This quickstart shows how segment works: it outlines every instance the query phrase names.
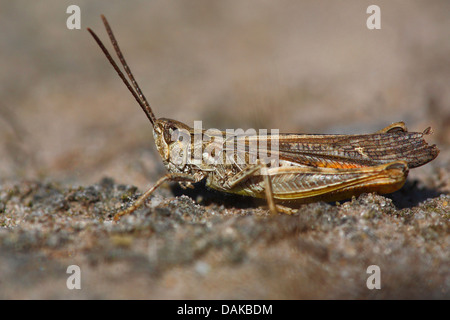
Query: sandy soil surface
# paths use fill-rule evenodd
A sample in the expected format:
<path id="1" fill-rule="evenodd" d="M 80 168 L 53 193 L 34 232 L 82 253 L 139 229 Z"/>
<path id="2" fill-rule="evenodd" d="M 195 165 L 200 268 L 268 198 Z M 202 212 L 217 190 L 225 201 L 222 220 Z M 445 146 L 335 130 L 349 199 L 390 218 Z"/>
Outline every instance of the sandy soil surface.
<path id="1" fill-rule="evenodd" d="M 77 1 L 81 9 L 81 30 L 68 30 L 66 9 L 70 2 L 43 0 L 33 2 L 0 0 L 0 299 L 28 299 L 69 298 L 82 299 L 267 299 L 340 298 L 345 299 L 450 298 L 450 235 L 450 90 L 450 2 L 442 0 L 397 2 L 377 1 L 381 9 L 381 30 L 369 30 L 366 26 L 368 1 L 161 1 Z M 110 215 L 129 204 L 166 172 L 154 145 L 150 124 L 86 30 L 91 26 L 104 41 L 108 40 L 99 16 L 106 14 L 133 72 L 158 117 L 174 118 L 190 125 L 202 119 L 204 128 L 273 128 L 285 132 L 324 133 L 369 133 L 398 121 L 405 121 L 411 131 L 422 131 L 430 125 L 435 133 L 426 139 L 442 151 L 433 162 L 411 171 L 404 188 L 390 195 L 365 194 L 339 203 L 315 203 L 302 205 L 296 214 L 271 216 L 264 202 L 212 191 L 200 184 L 187 192 L 176 185 L 163 185 L 143 207 L 115 224 Z M 67 267 L 75 264 L 81 269 L 81 290 L 67 288 Z M 380 266 L 381 289 L 369 290 L 366 284 L 369 265 Z"/>

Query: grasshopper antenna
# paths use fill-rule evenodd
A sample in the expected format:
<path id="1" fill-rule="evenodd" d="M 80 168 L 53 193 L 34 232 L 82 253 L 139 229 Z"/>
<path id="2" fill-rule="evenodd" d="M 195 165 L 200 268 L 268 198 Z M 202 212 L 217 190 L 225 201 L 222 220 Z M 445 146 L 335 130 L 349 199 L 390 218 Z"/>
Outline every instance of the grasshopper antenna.
<path id="1" fill-rule="evenodd" d="M 101 15 L 104 24 L 112 44 L 119 59 L 124 69 L 132 84 L 128 81 L 124 74 L 120 69 L 102 42 L 92 29 L 88 28 L 87 29 L 90 33 L 101 49 L 122 80 L 134 97 L 138 103 L 145 113 L 152 125 L 156 122 L 156 118 L 147 100 L 141 90 L 128 66 L 115 38 L 111 28 L 107 20 L 104 15 Z"/>

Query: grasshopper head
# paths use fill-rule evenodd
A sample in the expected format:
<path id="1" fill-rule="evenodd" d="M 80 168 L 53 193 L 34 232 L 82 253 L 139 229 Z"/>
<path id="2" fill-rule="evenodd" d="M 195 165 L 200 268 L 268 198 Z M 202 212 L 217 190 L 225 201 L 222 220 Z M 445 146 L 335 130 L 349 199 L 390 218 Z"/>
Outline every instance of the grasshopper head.
<path id="1" fill-rule="evenodd" d="M 104 45 L 95 33 L 89 27 L 88 30 L 122 80 L 142 109 L 153 126 L 154 132 L 155 143 L 165 165 L 170 172 L 185 172 L 191 144 L 190 139 L 190 135 L 193 130 L 186 125 L 178 121 L 164 118 L 156 119 L 151 107 L 141 90 L 125 60 L 112 31 L 105 17 L 102 14 L 102 19 L 116 53 L 124 69 L 128 79 L 118 66 Z"/>
<path id="2" fill-rule="evenodd" d="M 169 172 L 184 172 L 188 157 L 190 157 L 190 152 L 189 152 L 191 145 L 190 132 L 193 130 L 185 124 L 175 120 L 163 118 L 157 119 L 154 124 L 154 131 L 153 131 L 156 147 L 165 165 Z"/>

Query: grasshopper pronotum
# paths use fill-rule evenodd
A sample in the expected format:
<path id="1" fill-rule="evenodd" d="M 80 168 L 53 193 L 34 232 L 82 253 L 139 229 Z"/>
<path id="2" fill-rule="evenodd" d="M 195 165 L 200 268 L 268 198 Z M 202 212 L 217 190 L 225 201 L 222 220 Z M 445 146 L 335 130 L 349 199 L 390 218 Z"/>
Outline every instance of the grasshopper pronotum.
<path id="1" fill-rule="evenodd" d="M 271 212 L 283 211 L 290 214 L 293 210 L 274 202 L 278 201 L 292 201 L 300 203 L 322 200 L 329 201 L 340 200 L 366 192 L 391 193 L 401 188 L 405 182 L 409 169 L 423 165 L 433 160 L 440 152 L 435 145 L 429 146 L 423 137 L 432 131 L 428 128 L 422 132 L 408 132 L 403 122 L 397 122 L 373 134 L 341 135 L 299 134 L 275 134 L 260 136 L 232 137 L 232 140 L 240 145 L 241 157 L 235 155 L 231 161 L 216 161 L 225 160 L 225 152 L 207 157 L 207 161 L 196 162 L 178 161 L 180 157 L 184 159 L 189 155 L 209 149 L 213 146 L 228 150 L 223 141 L 216 141 L 216 135 L 209 136 L 206 130 L 200 132 L 209 139 L 203 139 L 200 144 L 194 144 L 196 130 L 174 119 L 156 118 L 125 60 L 106 18 L 102 14 L 102 19 L 116 53 L 130 81 L 129 82 L 96 34 L 89 27 L 88 29 L 116 71 L 147 116 L 153 127 L 153 133 L 157 149 L 169 173 L 161 178 L 132 205 L 114 216 L 116 221 L 122 216 L 133 212 L 165 181 L 176 181 L 185 187 L 205 179 L 208 187 L 221 191 L 266 199 Z M 279 160 L 276 166 L 266 162 L 248 146 L 254 141 L 265 146 L 276 144 L 278 148 L 268 153 Z M 188 148 L 180 147 L 182 143 L 181 132 L 188 141 Z M 253 155 L 255 162 L 248 161 Z M 178 155 L 174 160 L 173 153 Z"/>

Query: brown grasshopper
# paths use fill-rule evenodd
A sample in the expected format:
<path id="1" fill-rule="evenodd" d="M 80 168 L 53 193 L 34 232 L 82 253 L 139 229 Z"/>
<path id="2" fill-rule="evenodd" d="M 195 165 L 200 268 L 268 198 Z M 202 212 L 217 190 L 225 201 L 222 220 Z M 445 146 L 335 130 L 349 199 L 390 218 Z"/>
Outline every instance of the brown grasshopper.
<path id="1" fill-rule="evenodd" d="M 292 214 L 293 209 L 274 203 L 281 201 L 293 201 L 297 203 L 311 202 L 320 200 L 331 201 L 345 199 L 365 192 L 390 193 L 399 189 L 404 185 L 409 169 L 423 165 L 433 160 L 440 152 L 435 145 L 429 146 L 423 137 L 431 132 L 431 127 L 421 132 L 408 132 L 404 122 L 398 122 L 372 134 L 341 135 L 303 134 L 235 135 L 227 136 L 225 140 L 218 138 L 226 136 L 225 131 L 212 134 L 207 130 L 199 131 L 203 138 L 199 143 L 195 143 L 197 131 L 179 121 L 163 118 L 157 119 L 126 62 L 106 18 L 102 15 L 103 22 L 116 53 L 130 81 L 129 82 L 96 34 L 89 27 L 88 29 L 118 74 L 143 110 L 153 127 L 153 134 L 157 149 L 169 173 L 161 178 L 129 207 L 113 216 L 116 221 L 122 216 L 133 212 L 163 183 L 167 181 L 179 182 L 183 187 L 191 187 L 193 183 L 206 179 L 206 186 L 220 191 L 266 199 L 272 213 L 280 211 Z M 201 161 L 188 161 L 195 153 L 203 156 Z M 261 148 L 271 160 L 276 159 L 276 165 L 272 162 L 268 163 L 266 157 L 261 156 Z M 258 153 L 252 146 L 256 144 L 260 149 Z"/>

